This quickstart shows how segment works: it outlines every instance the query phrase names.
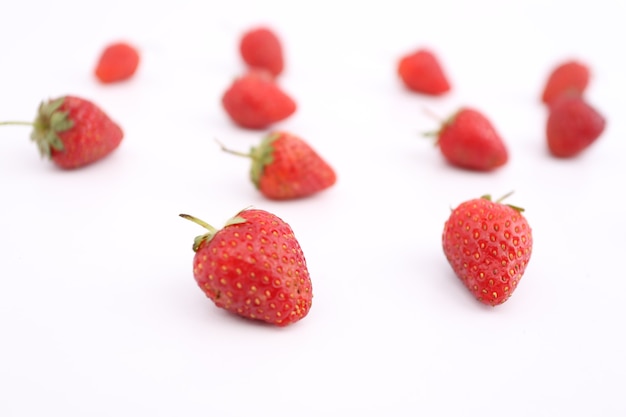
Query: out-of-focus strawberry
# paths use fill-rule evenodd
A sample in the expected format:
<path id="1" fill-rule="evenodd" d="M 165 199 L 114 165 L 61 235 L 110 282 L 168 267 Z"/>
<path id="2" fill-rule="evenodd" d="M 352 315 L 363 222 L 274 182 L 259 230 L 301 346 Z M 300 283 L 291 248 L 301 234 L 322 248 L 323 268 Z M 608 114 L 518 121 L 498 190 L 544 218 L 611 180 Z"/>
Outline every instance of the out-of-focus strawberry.
<path id="1" fill-rule="evenodd" d="M 123 81 L 132 77 L 135 73 L 139 65 L 140 57 L 138 50 L 133 46 L 124 42 L 116 42 L 105 47 L 100 56 L 94 71 L 95 75 L 99 81 L 105 84 L 113 83 Z"/>
<path id="2" fill-rule="evenodd" d="M 18 124 L 33 126 L 31 138 L 37 145 L 42 156 L 50 159 L 58 166 L 65 169 L 73 169 L 85 166 L 101 159 L 108 155 L 120 145 L 124 135 L 120 126 L 116 123 L 94 103 L 85 99 L 68 95 L 41 103 L 35 122 L 2 122 L 1 125 Z"/>
<path id="3" fill-rule="evenodd" d="M 276 33 L 271 29 L 267 27 L 256 27 L 245 32 L 242 37 L 240 43 L 240 53 L 245 63 L 252 69 L 260 69 L 268 71 L 274 78 L 282 73 L 284 68 L 284 57 L 282 45 L 280 40 Z"/>
<path id="4" fill-rule="evenodd" d="M 263 129 L 292 115 L 296 110 L 296 102 L 266 73 L 258 71 L 252 71 L 234 80 L 222 97 L 222 106 L 233 122 L 242 127 L 250 129 Z"/>

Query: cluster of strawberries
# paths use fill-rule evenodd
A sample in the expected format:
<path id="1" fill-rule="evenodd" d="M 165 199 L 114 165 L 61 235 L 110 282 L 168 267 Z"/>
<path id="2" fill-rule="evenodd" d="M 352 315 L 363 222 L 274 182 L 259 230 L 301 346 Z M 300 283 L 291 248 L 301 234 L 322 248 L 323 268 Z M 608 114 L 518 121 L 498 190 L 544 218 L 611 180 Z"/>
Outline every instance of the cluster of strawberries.
<path id="1" fill-rule="evenodd" d="M 194 240 L 193 274 L 199 287 L 217 306 L 244 317 L 283 326 L 296 322 L 308 314 L 314 296 L 304 254 L 290 226 L 274 214 L 258 209 L 247 209 L 238 213 L 219 230 L 198 218 L 185 214 L 179 216 L 197 223 L 208 231 Z M 443 251 L 454 272 L 480 302 L 494 306 L 505 302 L 516 288 L 528 264 L 532 251 L 532 232 L 521 208 L 503 203 L 504 197 L 495 201 L 486 195 L 464 202 L 453 210 L 445 224 L 442 239 Z M 32 137 L 41 153 L 63 169 L 75 169 L 102 159 L 118 147 L 123 138 L 123 130 L 92 102 L 73 96 L 66 96 L 42 102 L 34 122 L 4 122 L 0 124 L 23 124 L 33 126 Z M 277 35 L 268 28 L 261 27 L 245 32 L 240 41 L 240 56 L 247 65 L 246 73 L 237 78 L 224 92 L 221 102 L 225 112 L 236 126 L 246 129 L 266 129 L 292 115 L 297 109 L 296 101 L 280 87 L 279 79 L 284 67 L 283 48 Z M 226 152 L 251 158 L 250 178 L 261 193 L 270 200 L 289 200 L 307 197 L 333 186 L 337 180 L 336 172 L 304 139 L 290 132 L 272 130 L 248 154 L 221 147 Z M 573 157 L 589 147 L 602 133 L 606 119 L 586 101 L 583 94 L 589 82 L 589 68 L 580 62 L 570 61 L 560 65 L 550 74 L 541 97 L 549 112 L 546 129 L 548 150 L 556 157 Z M 508 163 L 508 152 L 505 143 L 487 117 L 476 109 L 462 108 L 441 124 L 435 135 L 442 154 L 451 165 L 464 169 L 491 171 Z M 408 89 L 421 94 L 439 96 L 451 91 L 451 86 L 437 58 L 432 51 L 421 49 L 400 58 L 396 73 Z M 132 45 L 117 43 L 105 48 L 96 66 L 94 75 L 103 83 L 119 82 L 132 77 L 139 65 L 139 53 Z"/>
<path id="2" fill-rule="evenodd" d="M 502 203 L 506 195 L 494 202 L 488 194 L 480 198 L 466 201 L 453 210 L 445 224 L 442 239 L 443 251 L 455 274 L 480 302 L 493 306 L 501 304 L 509 298 L 517 286 L 530 260 L 533 242 L 531 228 L 522 214 L 522 208 Z M 590 68 L 581 62 L 572 60 L 561 63 L 551 71 L 541 95 L 541 101 L 547 106 L 548 114 L 545 133 L 547 147 L 551 155 L 560 158 L 571 158 L 578 155 L 594 143 L 605 129 L 606 119 L 584 99 L 584 93 L 590 81 Z M 448 163 L 459 168 L 480 171 L 491 171 L 506 164 L 509 158 L 508 151 L 504 141 L 486 116 L 478 110 L 470 108 L 462 108 L 446 120 L 435 134 L 441 153 Z M 401 57 L 397 69 L 398 75 L 406 87 L 411 91 L 426 95 L 439 96 L 451 91 L 450 83 L 438 59 L 431 50 L 420 49 Z"/>
<path id="3" fill-rule="evenodd" d="M 605 129 L 605 119 L 595 108 L 586 102 L 583 94 L 589 83 L 590 71 L 588 66 L 578 61 L 566 61 L 554 68 L 548 78 L 541 96 L 542 102 L 548 107 L 549 115 L 546 126 L 546 143 L 551 154 L 556 157 L 567 158 L 576 156 L 597 140 Z M 449 163 L 460 168 L 482 171 L 490 171 L 506 164 L 509 158 L 505 143 L 488 118 L 479 110 L 468 108 L 461 108 L 445 121 L 435 135 L 442 154 Z M 451 91 L 450 83 L 437 57 L 431 50 L 420 49 L 404 56 L 400 59 L 397 69 L 399 77 L 409 90 L 426 95 L 439 96 Z"/>

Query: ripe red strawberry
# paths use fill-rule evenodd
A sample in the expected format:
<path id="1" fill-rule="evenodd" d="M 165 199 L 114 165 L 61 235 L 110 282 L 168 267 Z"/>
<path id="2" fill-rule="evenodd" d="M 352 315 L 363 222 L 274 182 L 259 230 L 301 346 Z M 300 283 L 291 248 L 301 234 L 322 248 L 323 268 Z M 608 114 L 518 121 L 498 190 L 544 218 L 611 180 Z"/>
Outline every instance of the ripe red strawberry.
<path id="1" fill-rule="evenodd" d="M 590 71 L 587 65 L 579 61 L 571 60 L 562 63 L 553 69 L 548 78 L 541 97 L 543 103 L 550 104 L 563 93 L 581 95 L 583 94 L 590 80 Z"/>
<path id="2" fill-rule="evenodd" d="M 36 142 L 42 156 L 50 159 L 58 166 L 65 169 L 75 169 L 92 163 L 106 156 L 118 147 L 123 138 L 123 130 L 113 121 L 95 104 L 85 99 L 72 96 L 66 96 L 41 103 L 35 122 L 5 122 L 0 124 L 15 124 L 32 125 L 31 139 Z"/>
<path id="3" fill-rule="evenodd" d="M 599 112 L 581 97 L 564 95 L 555 100 L 550 107 L 546 127 L 546 134 L 549 151 L 553 156 L 565 158 L 573 157 L 579 154 L 597 140 L 604 130 L 606 125 L 606 120 Z"/>
<path id="4" fill-rule="evenodd" d="M 223 95 L 222 104 L 226 112 L 235 123 L 242 127 L 252 129 L 263 129 L 292 115 L 296 110 L 296 103 L 289 95 L 285 93 L 271 77 L 257 71 L 253 71 L 236 79 Z"/>
<path id="5" fill-rule="evenodd" d="M 103 51 L 99 59 L 95 68 L 95 76 L 103 83 L 107 84 L 126 80 L 132 77 L 136 71 L 139 64 L 139 53 L 135 47 L 127 43 L 121 42 L 108 45 Z"/>
<path id="6" fill-rule="evenodd" d="M 332 167 L 306 142 L 298 136 L 285 132 L 273 132 L 264 138 L 258 147 L 253 147 L 249 154 L 242 153 L 230 150 L 222 146 L 223 150 L 237 155 L 250 157 L 252 161 L 250 176 L 253 183 L 263 195 L 271 199 L 284 200 L 306 197 L 330 187 L 336 183 L 336 174 Z"/>
<path id="7" fill-rule="evenodd" d="M 284 68 L 284 61 L 282 45 L 276 33 L 266 27 L 258 27 L 250 30 L 244 33 L 240 41 L 240 53 L 245 63 L 252 69 L 260 69 L 268 71 L 275 77 L 281 74 Z"/>
<path id="8" fill-rule="evenodd" d="M 520 208 L 501 203 L 502 199 L 493 203 L 488 195 L 483 197 L 466 201 L 453 210 L 445 224 L 442 237 L 443 251 L 455 274 L 480 302 L 494 306 L 503 303 L 512 295 L 524 273 L 531 256 L 533 243 L 532 231 Z"/>
<path id="9" fill-rule="evenodd" d="M 398 74 L 406 87 L 413 91 L 424 94 L 437 96 L 448 92 L 451 88 L 447 77 L 438 59 L 432 51 L 424 49 L 420 49 L 402 57 L 399 62 L 397 69 Z"/>
<path id="10" fill-rule="evenodd" d="M 443 155 L 450 164 L 462 168 L 480 171 L 491 171 L 507 163 L 508 159 L 508 151 L 501 137 L 489 120 L 479 111 L 469 108 L 461 108 L 451 117 L 443 123 L 439 131 L 434 134 L 437 138 L 437 143 Z"/>
<path id="11" fill-rule="evenodd" d="M 312 302 L 312 286 L 304 255 L 298 242 L 290 226 L 277 216 L 266 211 L 255 209 L 248 209 L 239 213 L 226 223 L 225 227 L 219 230 L 198 219 L 185 214 L 179 215 L 206 228 L 209 232 L 195 238 L 193 249 L 195 253 L 193 264 L 194 278 L 201 289 L 217 306 L 240 316 L 273 324 L 279 326 L 285 326 L 296 322 L 308 315 Z"/>

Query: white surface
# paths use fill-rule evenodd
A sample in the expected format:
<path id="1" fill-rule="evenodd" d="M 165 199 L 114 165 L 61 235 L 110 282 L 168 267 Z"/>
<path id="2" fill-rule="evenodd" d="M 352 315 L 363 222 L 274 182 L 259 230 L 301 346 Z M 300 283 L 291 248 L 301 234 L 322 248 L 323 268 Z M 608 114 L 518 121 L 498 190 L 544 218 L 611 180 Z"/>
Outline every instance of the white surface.
<path id="1" fill-rule="evenodd" d="M 63 172 L 40 159 L 26 127 L 1 127 L 0 136 L 0 415 L 4 417 L 45 416 L 313 416 L 363 413 L 382 416 L 623 416 L 626 412 L 626 344 L 624 340 L 626 223 L 623 210 L 626 63 L 621 52 L 626 4 L 608 0 L 593 3 L 537 0 L 514 3 L 491 1 L 282 2 L 222 1 L 199 6 L 199 2 L 64 1 L 11 1 L 0 16 L 0 119 L 32 120 L 40 100 L 70 93 L 94 100 L 123 127 L 126 135 L 121 147 L 105 161 L 79 171 Z M 191 243 L 201 228 L 178 217 L 184 211 L 219 226 L 237 211 L 251 205 L 274 212 L 291 225 L 306 254 L 315 297 L 308 317 L 282 330 L 237 319 L 214 307 L 193 282 Z M 270 24 L 284 40 L 287 67 L 280 83 L 300 104 L 296 115 L 275 126 L 303 136 L 338 170 L 337 186 L 308 200 L 279 203 L 264 200 L 247 180 L 249 161 L 220 152 L 214 138 L 243 151 L 256 144 L 266 132 L 242 131 L 231 124 L 219 104 L 222 91 L 243 68 L 236 47 L 241 31 L 260 23 Z M 485 193 L 500 195 L 515 190 L 508 202 L 525 207 L 535 238 L 534 255 L 515 295 L 501 307 L 487 308 L 475 301 L 452 273 L 441 251 L 440 235 L 451 206 Z M 546 112 L 537 99 L 547 74 L 556 63 L 573 56 L 586 61 L 594 71 L 587 98 L 608 118 L 603 137 L 579 159 L 563 161 L 548 157 L 543 135 Z M 512 158 L 507 166 L 489 175 L 453 169 L 420 133 L 437 127 L 424 108 L 445 116 L 464 104 L 483 110 L 506 140 Z M 435 100 L 406 92 L 395 75 L 396 60 L 404 53 L 424 45 L 438 52 L 454 88 L 450 95 Z M 101 87 L 91 73 L 102 46 L 119 38 L 135 43 L 143 53 L 140 68 L 132 82 Z"/>

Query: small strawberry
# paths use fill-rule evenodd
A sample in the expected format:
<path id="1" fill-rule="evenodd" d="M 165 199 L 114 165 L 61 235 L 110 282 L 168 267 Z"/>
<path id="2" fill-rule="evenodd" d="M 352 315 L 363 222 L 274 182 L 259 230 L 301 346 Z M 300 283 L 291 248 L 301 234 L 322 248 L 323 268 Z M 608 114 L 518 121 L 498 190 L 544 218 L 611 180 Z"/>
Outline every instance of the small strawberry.
<path id="1" fill-rule="evenodd" d="M 449 81 L 440 64 L 438 59 L 432 51 L 424 49 L 420 49 L 402 57 L 399 62 L 397 69 L 398 74 L 406 87 L 415 92 L 430 95 L 438 96 L 446 93 L 451 89 Z"/>
<path id="2" fill-rule="evenodd" d="M 292 115 L 296 110 L 296 103 L 289 95 L 285 93 L 275 81 L 265 73 L 257 71 L 251 71 L 235 80 L 225 92 L 222 98 L 222 105 L 229 116 L 239 126 L 251 129 L 263 129 Z"/>
<path id="3" fill-rule="evenodd" d="M 336 174 L 332 167 L 306 142 L 298 136 L 285 132 L 273 132 L 264 138 L 259 146 L 252 148 L 249 154 L 242 153 L 230 150 L 222 146 L 224 151 L 241 156 L 251 157 L 252 161 L 250 176 L 252 182 L 263 195 L 271 199 L 284 200 L 306 197 L 330 187 L 336 183 Z"/>
<path id="4" fill-rule="evenodd" d="M 194 252 L 193 269 L 194 278 L 201 289 L 217 306 L 240 316 L 280 326 L 286 326 L 296 322 L 308 315 L 312 302 L 312 286 L 304 255 L 298 242 L 290 226 L 277 216 L 266 211 L 255 209 L 246 209 L 228 221 L 222 230 L 217 230 L 203 221 L 186 214 L 179 215 L 208 229 L 208 233 L 195 238 L 193 248 Z"/>
<path id="5" fill-rule="evenodd" d="M 276 33 L 266 27 L 258 27 L 250 30 L 244 33 L 240 41 L 240 53 L 245 63 L 252 69 L 260 69 L 268 71 L 275 77 L 281 74 L 284 68 L 284 62 L 282 45 Z"/>
<path id="6" fill-rule="evenodd" d="M 548 148 L 553 156 L 565 158 L 573 157 L 579 154 L 597 140 L 605 129 L 606 121 L 604 117 L 581 97 L 576 95 L 564 95 L 555 100 L 550 107 L 546 127 L 546 133 Z"/>
<path id="7" fill-rule="evenodd" d="M 72 96 L 65 96 L 41 103 L 35 122 L 2 122 L 1 125 L 17 124 L 33 126 L 31 138 L 36 143 L 42 156 L 50 159 L 58 166 L 65 169 L 74 169 L 90 164 L 106 156 L 118 147 L 123 138 L 123 130 L 113 121 L 95 104 L 85 99 Z"/>
<path id="8" fill-rule="evenodd" d="M 532 253 L 533 240 L 530 226 L 522 214 L 522 209 L 502 203 L 503 198 L 494 202 L 487 196 L 466 201 L 453 210 L 445 223 L 442 239 L 443 251 L 455 274 L 478 300 L 485 304 L 495 306 L 503 303 L 512 295 L 524 273 Z"/>
<path id="9" fill-rule="evenodd" d="M 450 164 L 465 169 L 481 171 L 490 171 L 506 164 L 508 160 L 508 151 L 501 137 L 489 120 L 479 111 L 469 108 L 461 108 L 451 117 L 444 121 L 438 132 L 427 134 L 437 136 L 437 143 L 444 157 Z"/>
<path id="10" fill-rule="evenodd" d="M 553 69 L 548 78 L 541 97 L 542 102 L 546 104 L 550 104 L 559 96 L 564 93 L 582 95 L 584 92 L 590 80 L 590 71 L 587 65 L 578 61 L 572 60 L 561 63 Z"/>
<path id="11" fill-rule="evenodd" d="M 108 45 L 103 51 L 96 65 L 94 72 L 99 81 L 106 84 L 113 83 L 126 80 L 132 77 L 136 71 L 139 64 L 139 53 L 135 47 L 127 43 L 121 42 Z"/>

